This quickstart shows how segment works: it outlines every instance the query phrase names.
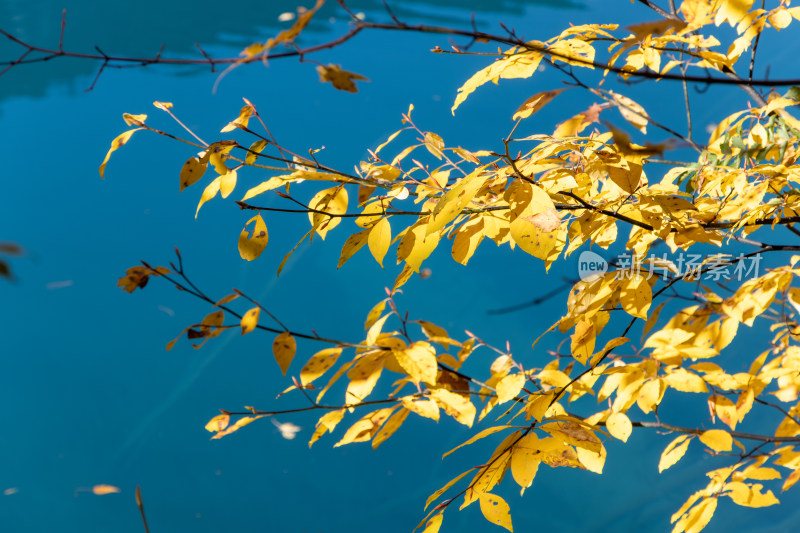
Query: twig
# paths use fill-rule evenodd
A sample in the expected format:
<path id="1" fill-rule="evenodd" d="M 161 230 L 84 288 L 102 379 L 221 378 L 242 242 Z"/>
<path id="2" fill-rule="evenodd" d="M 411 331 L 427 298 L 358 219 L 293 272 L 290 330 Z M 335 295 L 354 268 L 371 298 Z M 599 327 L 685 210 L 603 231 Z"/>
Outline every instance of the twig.
<path id="1" fill-rule="evenodd" d="M 144 510 L 143 503 L 141 496 L 141 489 L 139 485 L 137 485 L 135 493 L 135 499 L 136 503 L 141 515 L 143 522 L 145 533 L 149 533 L 149 529 Z"/>

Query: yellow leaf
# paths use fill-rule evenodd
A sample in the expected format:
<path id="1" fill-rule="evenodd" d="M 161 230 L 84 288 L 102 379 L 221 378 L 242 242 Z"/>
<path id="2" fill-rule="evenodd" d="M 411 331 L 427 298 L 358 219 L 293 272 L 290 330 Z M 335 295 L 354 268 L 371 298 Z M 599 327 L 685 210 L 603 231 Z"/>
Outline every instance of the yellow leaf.
<path id="1" fill-rule="evenodd" d="M 273 189 L 275 189 L 289 182 L 282 177 L 273 177 L 268 180 L 248 190 L 242 200 L 243 202 L 251 198 Z"/>
<path id="2" fill-rule="evenodd" d="M 217 173 L 221 176 L 227 174 L 230 169 L 224 162 L 231 157 L 229 155 L 236 143 L 233 141 L 221 141 L 211 144 L 206 151 L 206 155 Z"/>
<path id="3" fill-rule="evenodd" d="M 771 25 L 779 30 L 785 28 L 789 26 L 792 20 L 792 15 L 790 11 L 782 8 L 778 8 L 778 10 L 774 12 L 768 17 Z"/>
<path id="4" fill-rule="evenodd" d="M 786 491 L 794 485 L 800 478 L 800 470 L 796 469 L 786 478 L 782 487 L 782 491 Z"/>
<path id="5" fill-rule="evenodd" d="M 548 443 L 554 441 L 545 439 L 539 439 L 537 435 L 533 433 L 529 433 L 519 441 L 512 452 L 510 463 L 510 467 L 513 479 L 521 488 L 521 496 L 525 489 L 530 487 L 536 475 L 543 456 L 542 454 L 547 452 L 549 448 Z"/>
<path id="6" fill-rule="evenodd" d="M 610 434 L 616 438 L 625 442 L 627 441 L 632 432 L 632 425 L 630 420 L 625 413 L 619 412 L 615 412 L 610 415 L 606 422 L 606 426 Z"/>
<path id="7" fill-rule="evenodd" d="M 428 223 L 426 231 L 427 235 L 439 231 L 458 216 L 464 208 L 468 206 L 485 181 L 480 175 L 482 169 L 473 172 L 460 180 L 442 195 L 433 210 Z"/>
<path id="8" fill-rule="evenodd" d="M 623 117 L 632 125 L 638 129 L 644 134 L 647 134 L 646 127 L 649 121 L 649 116 L 642 106 L 629 98 L 617 93 L 610 92 L 614 100 L 617 104 L 619 110 Z"/>
<path id="9" fill-rule="evenodd" d="M 369 235 L 371 230 L 369 229 L 364 230 L 349 236 L 343 246 L 337 266 L 337 269 L 344 265 L 352 256 L 368 242 Z"/>
<path id="10" fill-rule="evenodd" d="M 733 440 L 731 436 L 727 431 L 717 429 L 713 429 L 704 432 L 699 436 L 699 440 L 712 449 L 718 452 L 729 451 L 732 449 Z"/>
<path id="11" fill-rule="evenodd" d="M 772 468 L 762 467 L 757 466 L 757 463 L 747 467 L 742 473 L 744 478 L 751 479 L 762 480 L 781 479 L 780 473 L 776 470 Z"/>
<path id="12" fill-rule="evenodd" d="M 707 392 L 708 390 L 706 385 L 702 378 L 682 368 L 678 368 L 668 373 L 664 378 L 664 381 L 671 387 L 681 392 L 691 392 L 700 393 Z"/>
<path id="13" fill-rule="evenodd" d="M 231 122 L 221 129 L 221 133 L 232 131 L 239 126 L 248 127 L 249 118 L 255 114 L 255 109 L 250 105 L 246 105 L 241 108 L 239 115 L 235 120 Z"/>
<path id="14" fill-rule="evenodd" d="M 477 216 L 463 224 L 456 230 L 451 253 L 454 260 L 463 265 L 467 264 L 484 237 L 484 222 L 483 217 Z"/>
<path id="15" fill-rule="evenodd" d="M 382 330 L 384 324 L 388 318 L 392 313 L 390 312 L 376 320 L 369 328 L 367 331 L 366 344 L 370 346 L 374 345 L 378 338 Z"/>
<path id="16" fill-rule="evenodd" d="M 315 431 L 309 442 L 309 448 L 323 435 L 327 432 L 333 432 L 336 426 L 343 418 L 345 410 L 343 408 L 342 410 L 332 411 L 325 414 L 317 422 Z"/>
<path id="17" fill-rule="evenodd" d="M 579 462 L 588 470 L 594 473 L 602 474 L 604 464 L 607 454 L 605 447 L 601 445 L 599 453 L 585 448 L 579 447 L 575 449 Z"/>
<path id="18" fill-rule="evenodd" d="M 534 218 L 536 215 L 520 216 L 510 223 L 510 234 L 516 244 L 526 252 L 533 256 L 543 260 L 547 259 L 551 252 L 555 247 L 557 243 L 558 231 L 544 231 L 538 221 Z"/>
<path id="19" fill-rule="evenodd" d="M 662 302 L 657 306 L 653 312 L 649 314 L 648 318 L 643 328 L 642 337 L 643 339 L 647 334 L 657 322 L 661 311 L 667 302 Z"/>
<path id="20" fill-rule="evenodd" d="M 442 459 L 443 459 L 457 450 L 463 447 L 471 444 L 485 437 L 509 428 L 511 426 L 507 426 L 502 426 L 491 427 L 481 431 L 463 443 L 450 450 L 442 455 Z"/>
<path id="21" fill-rule="evenodd" d="M 111 146 L 99 168 L 99 172 L 102 178 L 104 178 L 104 172 L 106 165 L 110 158 L 112 153 L 127 143 L 133 134 L 134 133 L 144 128 L 137 128 L 126 131 L 118 136 L 112 141 Z"/>
<path id="22" fill-rule="evenodd" d="M 443 519 L 443 512 L 440 512 L 432 517 L 428 520 L 422 533 L 438 533 L 442 523 Z"/>
<path id="23" fill-rule="evenodd" d="M 499 381 L 496 386 L 498 401 L 501 404 L 515 398 L 520 392 L 524 386 L 526 381 L 525 375 L 520 373 L 519 373 L 506 376 Z"/>
<path id="24" fill-rule="evenodd" d="M 527 118 L 541 109 L 551 101 L 559 94 L 567 89 L 558 89 L 538 93 L 527 99 L 517 110 L 512 117 L 512 120 Z"/>
<path id="25" fill-rule="evenodd" d="M 242 316 L 240 324 L 242 329 L 242 335 L 246 334 L 254 330 L 257 326 L 260 313 L 260 308 L 256 307 L 249 310 Z"/>
<path id="26" fill-rule="evenodd" d="M 385 256 L 391 243 L 391 227 L 388 218 L 384 217 L 379 220 L 369 231 L 367 242 L 371 253 L 382 268 L 382 263 Z"/>
<path id="27" fill-rule="evenodd" d="M 715 19 L 715 24 L 718 26 L 724 22 L 729 22 L 731 26 L 736 26 L 746 16 L 748 11 L 752 6 L 755 0 L 722 0 L 721 4 L 717 12 Z"/>
<path id="28" fill-rule="evenodd" d="M 398 430 L 408 416 L 409 410 L 405 409 L 402 409 L 392 415 L 381 428 L 375 436 L 372 442 L 373 449 L 375 449 Z"/>
<path id="29" fill-rule="evenodd" d="M 652 291 L 649 281 L 643 276 L 634 276 L 630 278 L 621 280 L 620 285 L 620 303 L 624 310 L 632 316 L 646 320 L 648 311 L 652 301 Z"/>
<path id="30" fill-rule="evenodd" d="M 115 493 L 120 493 L 121 489 L 115 486 L 104 484 L 93 485 L 92 490 L 93 494 L 98 495 L 105 495 Z"/>
<path id="31" fill-rule="evenodd" d="M 480 509 L 486 519 L 490 522 L 504 528 L 513 533 L 513 529 L 510 514 L 510 509 L 508 505 L 500 496 L 489 493 L 484 493 L 480 495 Z"/>
<path id="32" fill-rule="evenodd" d="M 594 322 L 581 320 L 575 325 L 575 331 L 571 337 L 571 352 L 573 357 L 579 362 L 584 365 L 594 352 L 596 337 Z"/>
<path id="33" fill-rule="evenodd" d="M 666 390 L 666 385 L 659 377 L 646 382 L 639 391 L 636 401 L 642 412 L 646 414 L 656 409 L 656 408 L 660 403 Z"/>
<path id="34" fill-rule="evenodd" d="M 195 218 L 196 218 L 202 205 L 214 197 L 219 192 L 220 188 L 221 181 L 221 177 L 218 176 L 205 188 L 197 207 Z"/>
<path id="35" fill-rule="evenodd" d="M 333 86 L 337 89 L 353 93 L 357 93 L 357 88 L 355 82 L 356 80 L 369 81 L 369 79 L 360 75 L 340 69 L 340 65 L 328 64 L 327 66 L 321 65 L 316 66 L 319 74 L 320 82 L 331 82 Z"/>
<path id="36" fill-rule="evenodd" d="M 779 500 L 775 497 L 770 489 L 764 493 L 760 492 L 764 485 L 758 484 L 751 485 L 741 482 L 732 482 L 726 484 L 724 489 L 730 492 L 724 493 L 728 496 L 738 505 L 749 507 L 764 507 L 779 504 Z"/>
<path id="37" fill-rule="evenodd" d="M 251 144 L 245 157 L 245 165 L 251 165 L 255 164 L 258 158 L 258 154 L 260 154 L 267 145 L 267 141 L 263 140 L 257 140 Z"/>
<path id="38" fill-rule="evenodd" d="M 316 232 L 324 240 L 327 232 L 337 226 L 341 221 L 341 217 L 332 215 L 340 215 L 346 213 L 348 202 L 348 195 L 346 189 L 342 186 L 338 186 L 320 191 L 311 199 L 308 205 L 311 210 L 308 214 L 311 225 Z"/>
<path id="39" fill-rule="evenodd" d="M 424 144 L 427 150 L 438 159 L 442 159 L 443 151 L 445 147 L 443 139 L 439 135 L 432 132 L 425 132 L 424 137 Z"/>
<path id="40" fill-rule="evenodd" d="M 540 53 L 533 51 L 518 51 L 515 47 L 505 52 L 503 58 L 494 62 L 475 74 L 460 87 L 456 98 L 451 110 L 452 114 L 465 99 L 480 86 L 491 81 L 496 81 L 500 78 L 512 79 L 529 77 L 535 73 L 543 57 Z M 542 47 L 542 43 L 534 41 L 529 44 L 538 44 Z"/>
<path id="41" fill-rule="evenodd" d="M 694 507 L 688 512 L 683 526 L 686 533 L 699 533 L 710 521 L 716 509 L 718 501 L 717 498 L 706 498 L 701 503 Z"/>
<path id="42" fill-rule="evenodd" d="M 272 347 L 274 356 L 281 369 L 283 375 L 285 376 L 295 354 L 296 348 L 296 342 L 293 336 L 287 331 L 285 331 L 278 335 L 274 341 Z"/>
<path id="43" fill-rule="evenodd" d="M 471 428 L 476 414 L 476 408 L 469 400 L 460 395 L 445 389 L 435 389 L 431 391 L 431 397 L 446 413 L 454 418 L 459 422 Z"/>
<path id="44" fill-rule="evenodd" d="M 364 329 L 366 331 L 378 320 L 385 309 L 387 299 L 382 300 L 371 309 L 368 314 L 365 322 Z"/>
<path id="45" fill-rule="evenodd" d="M 736 425 L 739 420 L 736 406 L 731 400 L 724 396 L 718 395 L 713 395 L 708 399 L 709 409 L 711 410 L 712 414 L 718 416 L 722 422 L 729 426 L 731 430 L 735 430 Z"/>
<path id="46" fill-rule="evenodd" d="M 658 467 L 660 473 L 669 468 L 680 460 L 683 456 L 688 448 L 689 442 L 691 441 L 692 435 L 681 435 L 674 439 L 664 450 L 661 455 Z"/>
<path id="47" fill-rule="evenodd" d="M 445 485 L 441 488 L 429 496 L 425 504 L 424 510 L 434 501 L 440 497 L 440 496 L 461 479 L 471 472 L 474 468 L 464 472 L 455 478 L 450 481 Z"/>
<path id="48" fill-rule="evenodd" d="M 594 355 L 590 364 L 591 366 L 595 365 L 612 350 L 630 341 L 625 337 L 617 337 L 608 341 L 601 351 Z"/>
<path id="49" fill-rule="evenodd" d="M 553 137 L 562 138 L 573 137 L 578 135 L 588 126 L 594 121 L 592 117 L 587 116 L 584 112 L 573 117 L 559 124 L 553 134 Z"/>
<path id="50" fill-rule="evenodd" d="M 238 249 L 241 257 L 247 261 L 251 261 L 259 257 L 266 247 L 268 242 L 268 232 L 264 220 L 260 215 L 256 215 L 247 222 L 238 239 Z M 249 231 L 247 227 L 250 223 L 254 223 L 253 231 Z"/>
<path id="51" fill-rule="evenodd" d="M 181 169 L 180 174 L 180 191 L 193 184 L 203 177 L 208 165 L 207 161 L 202 161 L 197 157 L 193 157 L 186 161 L 186 162 Z"/>
<path id="52" fill-rule="evenodd" d="M 324 349 L 314 354 L 304 366 L 301 370 L 300 375 L 300 381 L 302 385 L 307 385 L 328 371 L 336 362 L 342 351 L 340 347 Z"/>
<path id="53" fill-rule="evenodd" d="M 294 247 L 294 248 L 285 255 L 279 266 L 277 271 L 277 275 L 279 276 L 286 264 L 290 257 L 305 239 L 314 232 L 314 228 L 313 228 L 303 236 Z"/>
<path id="54" fill-rule="evenodd" d="M 226 414 L 221 414 L 212 418 L 205 426 L 206 430 L 213 433 L 221 431 L 225 429 L 228 425 L 230 420 L 230 416 Z"/>
<path id="55" fill-rule="evenodd" d="M 227 198 L 235 188 L 237 181 L 237 174 L 236 170 L 231 169 L 226 173 L 221 176 L 220 189 L 221 196 L 224 198 Z"/>
<path id="56" fill-rule="evenodd" d="M 360 403 L 370 394 L 378 380 L 382 371 L 387 354 L 383 351 L 375 351 L 364 356 L 356 362 L 347 373 L 350 382 L 347 387 L 345 396 L 347 405 L 354 405 Z"/>
<path id="57" fill-rule="evenodd" d="M 210 438 L 213 440 L 219 439 L 234 432 L 251 423 L 267 415 L 259 415 L 251 417 L 248 416 L 240 418 L 234 425 L 230 426 L 223 430 L 218 432 Z"/>
<path id="58" fill-rule="evenodd" d="M 278 44 L 285 43 L 291 43 L 302 31 L 309 23 L 311 19 L 317 11 L 324 3 L 325 0 L 317 0 L 315 6 L 300 13 L 293 25 L 289 28 L 280 32 L 276 37 L 268 39 L 264 47 L 259 49 L 258 53 L 272 48 Z M 243 54 L 248 56 L 248 53 Z"/>
<path id="59" fill-rule="evenodd" d="M 401 350 L 394 351 L 395 358 L 399 364 L 408 374 L 411 379 L 416 383 L 423 382 L 431 386 L 436 386 L 437 368 L 437 364 L 435 350 L 429 343 L 422 341 L 418 341 Z"/>
<path id="60" fill-rule="evenodd" d="M 435 401 L 429 400 L 413 400 L 411 396 L 402 398 L 403 405 L 410 411 L 427 418 L 437 421 L 439 420 L 439 409 Z"/>
<path id="61" fill-rule="evenodd" d="M 376 435 L 382 425 L 386 421 L 397 406 L 393 406 L 375 411 L 368 414 L 363 417 L 350 427 L 340 441 L 333 446 L 338 447 L 346 444 L 360 442 L 366 442 Z"/>
<path id="62" fill-rule="evenodd" d="M 428 258 L 438 244 L 440 237 L 438 231 L 427 235 L 427 218 L 419 221 L 407 229 L 399 243 L 397 248 L 398 262 L 405 260 L 408 267 L 414 272 L 418 272 L 423 261 Z"/>
<path id="63" fill-rule="evenodd" d="M 145 114 L 139 114 L 135 115 L 127 113 L 123 113 L 123 119 L 128 126 L 133 125 L 142 126 L 148 116 Z"/>

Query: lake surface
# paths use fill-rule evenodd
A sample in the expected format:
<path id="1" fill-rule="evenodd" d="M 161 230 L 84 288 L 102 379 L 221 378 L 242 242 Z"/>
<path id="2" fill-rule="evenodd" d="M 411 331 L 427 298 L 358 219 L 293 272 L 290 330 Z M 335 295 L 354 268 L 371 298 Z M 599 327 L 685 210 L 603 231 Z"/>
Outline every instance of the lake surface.
<path id="1" fill-rule="evenodd" d="M 153 67 L 105 71 L 89 93 L 99 64 L 67 59 L 14 68 L 0 78 L 0 129 L 6 150 L 0 206 L 0 240 L 19 242 L 28 254 L 11 262 L 18 281 L 0 284 L 0 394 L 7 428 L 0 434 L 0 490 L 0 531 L 139 532 L 143 530 L 132 496 L 141 484 L 151 532 L 314 532 L 409 531 L 419 522 L 426 497 L 463 470 L 486 459 L 496 443 L 491 440 L 441 460 L 441 454 L 465 440 L 469 433 L 452 421 L 411 420 L 375 452 L 366 444 L 332 448 L 338 434 L 306 447 L 317 417 L 314 413 L 280 418 L 303 427 L 295 440 L 285 440 L 267 419 L 213 442 L 202 426 L 220 409 L 303 407 L 300 396 L 274 397 L 291 383 L 278 374 L 268 336 L 224 334 L 197 351 L 181 340 L 169 353 L 163 347 L 187 325 L 203 318 L 208 308 L 153 278 L 145 291 L 129 295 L 116 288 L 117 279 L 140 260 L 167 265 L 179 245 L 188 273 L 210 294 L 222 296 L 235 287 L 260 300 L 291 328 L 349 340 L 362 339 L 364 317 L 399 271 L 392 265 L 382 272 L 364 250 L 339 271 L 335 268 L 346 231 L 300 246 L 279 279 L 274 276 L 280 261 L 305 232 L 305 215 L 269 216 L 270 243 L 264 255 L 250 264 L 240 260 L 235 241 L 247 217 L 230 202 L 211 201 L 194 217 L 202 185 L 178 194 L 178 171 L 193 150 L 141 132 L 113 156 L 102 181 L 96 171 L 113 137 L 125 130 L 122 112 L 150 114 L 149 124 L 178 132 L 168 117 L 151 106 L 154 100 L 173 102 L 176 115 L 209 139 L 238 114 L 244 96 L 255 104 L 280 142 L 300 152 L 325 146 L 319 157 L 332 166 L 350 168 L 400 126 L 400 116 L 413 102 L 415 123 L 442 135 L 448 143 L 474 149 L 493 145 L 509 131 L 511 114 L 529 95 L 552 86 L 559 78 L 548 70 L 533 79 L 480 88 L 452 117 L 450 110 L 457 88 L 486 60 L 429 53 L 434 46 L 449 47 L 446 37 L 369 33 L 315 58 L 370 77 L 355 96 L 320 84 L 313 65 L 287 60 L 241 68 L 228 75 L 212 94 L 216 75 L 203 68 Z M 234 56 L 245 46 L 280 31 L 279 14 L 294 10 L 294 1 L 95 2 L 6 0 L 0 4 L 0 27 L 32 43 L 56 47 L 62 8 L 68 8 L 65 48 L 89 52 L 95 44 L 108 54 L 153 56 L 164 43 L 167 56 L 198 55 L 194 42 L 214 56 Z M 605 474 L 543 469 L 523 499 L 508 482 L 500 491 L 511 505 L 515 531 L 666 531 L 669 517 L 691 493 L 705 486 L 702 470 L 711 459 L 697 450 L 662 477 L 655 466 L 668 437 L 636 432 L 626 446 L 610 443 Z M 540 262 L 484 244 L 466 269 L 454 263 L 443 248 L 430 260 L 431 278 L 410 280 L 398 302 L 415 316 L 444 326 L 458 339 L 467 328 L 494 345 L 508 342 L 528 366 L 538 366 L 546 357 L 530 350 L 530 342 L 563 313 L 563 298 L 505 315 L 486 312 L 536 298 L 576 270 L 574 258 L 547 276 Z M 623 1 L 611 14 L 605 1 L 398 2 L 396 14 L 405 20 L 469 27 L 473 11 L 480 28 L 495 31 L 502 20 L 528 38 L 547 39 L 569 23 L 622 22 L 653 18 L 640 6 Z M 747 510 L 722 503 L 707 531 L 784 531 L 798 519 L 798 492 L 789 492 L 775 509 Z M 302 42 L 321 42 L 346 30 L 346 19 L 331 1 L 316 18 Z M 442 531 L 496 531 L 474 505 L 462 512 L 448 512 Z M 697 98 L 697 127 L 745 105 L 733 91 L 730 100 Z M 679 128 L 683 119 L 676 86 L 661 85 L 664 115 Z M 532 132 L 549 131 L 566 112 L 553 105 L 524 126 Z M 360 0 L 349 5 L 369 17 L 386 18 L 379 1 Z M 764 51 L 774 65 L 793 65 L 790 53 L 778 47 Z M 82 489 L 99 484 L 117 485 L 123 492 L 100 497 Z M 0 59 L 14 58 L 22 51 L 3 41 Z M 593 101 L 583 94 L 570 103 L 578 113 Z M 298 361 L 320 347 L 300 343 Z M 630 96 L 654 100 L 633 86 Z M 252 172 L 247 187 L 266 179 Z M 487 351 L 478 362 L 484 369 L 492 357 Z"/>

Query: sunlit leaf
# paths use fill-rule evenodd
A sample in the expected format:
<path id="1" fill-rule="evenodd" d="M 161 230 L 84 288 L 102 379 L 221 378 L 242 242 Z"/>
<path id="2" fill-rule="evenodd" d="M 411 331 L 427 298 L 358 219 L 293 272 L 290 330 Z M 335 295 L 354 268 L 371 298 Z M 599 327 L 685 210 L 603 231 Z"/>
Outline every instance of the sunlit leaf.
<path id="1" fill-rule="evenodd" d="M 215 433 L 224 430 L 229 424 L 230 419 L 230 415 L 225 414 L 221 414 L 214 417 L 206 424 L 205 429 L 210 432 Z"/>
<path id="2" fill-rule="evenodd" d="M 718 452 L 731 451 L 733 441 L 731 435 L 727 431 L 715 429 L 704 431 L 699 437 L 699 440 L 708 447 Z"/>
<path id="3" fill-rule="evenodd" d="M 121 489 L 115 486 L 104 484 L 99 484 L 92 487 L 92 493 L 96 495 L 104 495 L 116 493 L 120 493 Z"/>
<path id="4" fill-rule="evenodd" d="M 300 375 L 300 380 L 303 385 L 307 385 L 328 371 L 336 362 L 342 351 L 339 346 L 334 348 L 326 348 L 314 354 L 304 366 L 301 370 Z"/>
<path id="5" fill-rule="evenodd" d="M 372 254 L 381 267 L 383 266 L 383 260 L 391 243 L 391 227 L 388 218 L 384 217 L 379 220 L 369 231 L 367 239 L 367 243 Z"/>
<path id="6" fill-rule="evenodd" d="M 664 450 L 661 455 L 658 467 L 660 473 L 669 468 L 679 461 L 683 456 L 688 448 L 689 442 L 691 441 L 692 435 L 680 435 L 673 440 Z"/>
<path id="7" fill-rule="evenodd" d="M 285 376 L 295 354 L 296 348 L 296 342 L 294 338 L 290 333 L 285 331 L 278 335 L 275 339 L 272 346 L 273 354 L 284 376 Z"/>
<path id="8" fill-rule="evenodd" d="M 485 493 L 480 495 L 479 499 L 481 512 L 488 521 L 504 528 L 513 533 L 513 529 L 511 519 L 509 506 L 500 496 L 489 493 Z"/>
<path id="9" fill-rule="evenodd" d="M 99 168 L 99 172 L 102 178 L 104 178 L 104 171 L 112 153 L 127 143 L 135 132 L 144 128 L 136 128 L 127 131 L 119 135 L 112 141 L 111 146 Z"/>

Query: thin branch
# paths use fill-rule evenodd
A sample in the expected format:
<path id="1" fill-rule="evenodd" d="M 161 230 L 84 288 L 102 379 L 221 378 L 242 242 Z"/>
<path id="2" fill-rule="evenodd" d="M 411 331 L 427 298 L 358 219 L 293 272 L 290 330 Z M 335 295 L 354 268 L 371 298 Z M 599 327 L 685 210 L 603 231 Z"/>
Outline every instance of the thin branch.
<path id="1" fill-rule="evenodd" d="M 684 22 L 674 14 L 674 8 L 672 14 L 664 10 L 660 7 L 649 0 L 637 0 L 641 3 L 645 5 L 666 19 Z"/>
<path id="2" fill-rule="evenodd" d="M 523 41 L 508 29 L 508 36 L 495 35 L 473 29 L 467 30 L 421 24 L 417 25 L 369 22 L 356 20 L 347 32 L 334 39 L 317 45 L 275 53 L 271 50 L 248 58 L 236 57 L 213 58 L 198 46 L 203 58 L 165 58 L 160 55 L 148 57 L 135 57 L 73 52 L 60 49 L 55 50 L 29 44 L 0 28 L 1 35 L 32 52 L 44 54 L 40 56 L 0 62 L 0 65 L 12 66 L 46 61 L 60 57 L 102 61 L 105 67 L 119 68 L 121 64 L 130 63 L 145 66 L 157 64 L 174 65 L 210 65 L 213 71 L 216 65 L 237 65 L 288 57 L 299 57 L 320 51 L 334 48 L 352 39 L 365 29 L 396 31 L 408 31 L 421 33 L 462 36 L 477 40 L 497 43 L 543 54 L 553 58 L 636 78 L 682 81 L 706 84 L 737 85 L 745 89 L 752 98 L 761 105 L 765 105 L 764 100 L 752 87 L 757 86 L 787 86 L 800 85 L 800 79 L 743 79 L 734 73 L 724 73 L 726 77 L 712 77 L 707 75 L 661 74 L 646 70 L 632 71 L 595 60 L 589 60 L 551 50 L 546 46 Z"/>
<path id="3" fill-rule="evenodd" d="M 761 32 L 759 31 L 756 36 L 752 47 L 749 65 L 749 74 L 748 79 L 752 81 L 754 74 L 754 68 L 756 55 L 761 35 Z M 761 0 L 761 10 L 764 11 L 765 5 L 765 0 Z"/>
<path id="4" fill-rule="evenodd" d="M 734 431 L 728 432 L 732 437 L 737 439 L 761 441 L 765 443 L 800 442 L 800 436 L 793 436 L 781 437 L 740 432 Z M 632 422 L 633 427 L 639 427 L 656 429 L 660 429 L 687 434 L 699 435 L 707 431 L 702 429 L 677 426 L 660 422 Z"/>
<path id="5" fill-rule="evenodd" d="M 143 522 L 145 533 L 149 533 L 149 528 L 145 514 L 143 503 L 141 495 L 141 489 L 138 484 L 135 491 L 135 499 L 136 503 L 141 515 Z"/>

